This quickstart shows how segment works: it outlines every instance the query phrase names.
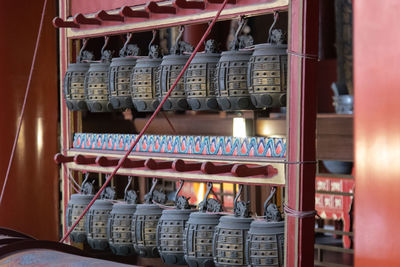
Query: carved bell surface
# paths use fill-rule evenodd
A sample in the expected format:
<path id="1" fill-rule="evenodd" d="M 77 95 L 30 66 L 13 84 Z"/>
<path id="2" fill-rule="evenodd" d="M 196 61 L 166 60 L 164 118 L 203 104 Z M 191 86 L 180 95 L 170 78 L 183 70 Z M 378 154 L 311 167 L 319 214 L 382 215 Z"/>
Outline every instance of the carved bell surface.
<path id="1" fill-rule="evenodd" d="M 161 94 L 159 99 L 160 103 L 165 96 L 176 80 L 190 56 L 186 54 L 193 51 L 193 47 L 189 44 L 183 41 L 179 41 L 181 37 L 183 32 L 183 28 L 182 27 L 178 36 L 174 46 L 171 49 L 171 55 L 164 56 L 160 68 L 160 92 Z M 184 88 L 184 76 L 179 81 L 169 97 L 163 106 L 163 110 L 176 110 L 181 111 L 185 110 L 189 108 L 186 98 L 186 94 Z"/>
<path id="2" fill-rule="evenodd" d="M 148 58 L 144 58 L 138 59 L 131 75 L 131 90 L 132 101 L 137 111 L 144 112 L 150 112 L 155 110 L 159 104 L 160 91 L 159 90 L 159 70 L 162 59 L 158 57 L 160 54 L 158 45 L 151 45 L 149 49 L 149 54 Z"/>
<path id="3" fill-rule="evenodd" d="M 112 105 L 109 102 L 109 94 L 108 90 L 109 82 L 109 70 L 110 64 L 112 57 L 112 51 L 104 49 L 108 43 L 107 38 L 105 44 L 102 49 L 102 55 L 101 62 L 95 63 L 91 63 L 88 71 L 86 74 L 84 86 L 85 87 L 86 101 L 89 111 L 94 112 L 109 112 L 113 111 Z"/>
<path id="4" fill-rule="evenodd" d="M 114 109 L 120 109 L 133 108 L 130 89 L 131 78 L 131 74 L 133 69 L 136 64 L 136 60 L 135 56 L 138 56 L 139 52 L 138 45 L 128 44 L 132 37 L 132 34 L 128 34 L 127 39 L 123 47 L 120 51 L 120 57 L 112 59 L 110 66 L 109 92 L 110 98 L 110 102 Z"/>
<path id="5" fill-rule="evenodd" d="M 184 85 L 186 96 L 191 109 L 196 110 L 217 110 L 218 108 L 215 91 L 215 75 L 217 64 L 220 58 L 220 53 L 217 53 L 217 48 L 214 40 L 207 40 L 204 53 L 197 53 L 190 64 L 185 74 Z"/>
<path id="6" fill-rule="evenodd" d="M 167 264 L 185 265 L 187 264 L 184 257 L 184 232 L 186 223 L 190 215 L 194 210 L 191 210 L 190 206 L 186 197 L 182 196 L 176 197 L 175 209 L 169 209 L 163 210 L 162 215 L 159 221 L 157 228 L 157 244 L 160 255 L 163 261 Z M 176 196 L 183 186 L 183 181 L 181 184 L 176 194 Z"/>
<path id="7" fill-rule="evenodd" d="M 102 192 L 102 199 L 96 200 L 87 213 L 87 219 L 85 225 L 87 235 L 87 239 L 88 243 L 92 249 L 99 250 L 105 250 L 109 247 L 107 234 L 108 222 L 109 215 L 112 209 L 113 205 L 112 198 L 113 200 L 115 196 L 115 192 L 112 188 L 108 187 Z"/>
<path id="8" fill-rule="evenodd" d="M 221 217 L 219 223 L 215 229 L 213 241 L 213 254 L 215 266 L 219 267 L 240 266 L 244 267 L 247 266 L 246 246 L 248 230 L 250 229 L 250 225 L 253 219 L 249 217 L 249 210 L 248 203 L 236 201 L 242 190 L 240 186 L 239 192 L 235 199 L 234 206 L 235 215 L 229 215 Z"/>
<path id="9" fill-rule="evenodd" d="M 287 45 L 283 44 L 284 39 L 284 35 L 282 31 L 278 29 L 271 30 L 276 22 L 276 18 L 274 23 L 271 27 L 270 32 L 269 43 L 256 45 L 248 66 L 248 86 L 252 102 L 257 108 L 274 107 L 281 107 L 286 106 L 287 76 L 287 64 L 288 60 L 287 53 Z"/>
<path id="10" fill-rule="evenodd" d="M 153 179 L 153 183 L 152 187 L 149 192 L 145 196 L 145 204 L 138 204 L 135 212 L 132 219 L 131 229 L 132 239 L 135 251 L 139 256 L 149 258 L 156 258 L 160 256 L 158 250 L 156 240 L 157 225 L 162 213 L 162 209 L 157 204 L 153 204 L 152 205 L 153 201 L 162 204 L 166 202 L 166 195 L 158 191 L 154 190 L 157 183 L 157 179 Z"/>
<path id="11" fill-rule="evenodd" d="M 125 190 L 125 202 L 117 203 L 114 204 L 110 213 L 108 223 L 107 234 L 111 251 L 116 255 L 125 256 L 134 255 L 134 247 L 132 242 L 131 229 L 131 224 L 134 212 L 136 211 L 136 204 L 137 196 L 135 191 L 131 190 L 127 190 L 130 185 L 132 179 L 130 176 L 128 184 Z"/>
<path id="12" fill-rule="evenodd" d="M 84 84 L 85 76 L 88 70 L 90 65 L 87 61 L 93 60 L 93 55 L 91 52 L 84 50 L 88 41 L 85 38 L 83 46 L 78 57 L 77 58 L 76 63 L 69 64 L 64 77 L 64 81 L 63 86 L 64 96 L 67 108 L 74 111 L 80 111 L 87 110 L 87 106 L 85 100 L 85 95 Z"/>
<path id="13" fill-rule="evenodd" d="M 76 222 L 92 199 L 94 195 L 76 194 L 72 194 L 66 210 L 66 220 L 67 228 L 70 229 L 72 225 Z M 85 215 L 76 226 L 72 231 L 70 235 L 71 242 L 81 243 L 86 241 L 86 234 L 85 223 L 87 215 Z"/>
<path id="14" fill-rule="evenodd" d="M 218 212 L 222 211 L 221 204 L 216 199 L 210 198 L 206 198 L 212 189 L 212 184 L 209 182 L 208 190 L 203 201 L 199 205 L 200 211 L 191 213 L 189 219 L 186 224 L 184 235 L 184 249 L 185 259 L 189 267 L 211 267 L 215 266 L 213 260 L 212 248 L 213 244 L 213 237 L 215 228 L 218 224 L 221 216 Z"/>
<path id="15" fill-rule="evenodd" d="M 252 54 L 252 50 L 238 50 L 252 45 L 253 39 L 249 36 L 238 36 L 238 35 L 245 23 L 241 22 L 237 31 L 235 37 L 230 46 L 231 50 L 229 51 L 222 52 L 221 57 L 217 66 L 216 78 L 217 100 L 219 105 L 222 110 L 238 110 L 255 109 L 251 101 L 247 83 L 248 76 L 247 73 L 249 60 Z"/>
<path id="16" fill-rule="evenodd" d="M 280 267 L 284 266 L 284 221 L 282 221 L 281 213 L 275 204 L 271 203 L 272 198 L 276 191 L 276 188 L 273 188 L 269 197 L 264 204 L 264 210 L 265 208 L 263 219 L 259 219 L 252 222 L 248 233 L 247 242 L 248 242 L 247 253 L 248 266 L 258 266 L 269 267 L 276 266 Z"/>

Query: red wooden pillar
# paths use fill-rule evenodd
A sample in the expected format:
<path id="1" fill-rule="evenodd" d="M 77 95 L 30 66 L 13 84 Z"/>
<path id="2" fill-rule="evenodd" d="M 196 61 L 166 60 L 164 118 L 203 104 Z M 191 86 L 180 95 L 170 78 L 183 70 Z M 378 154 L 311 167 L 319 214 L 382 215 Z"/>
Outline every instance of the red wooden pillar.
<path id="1" fill-rule="evenodd" d="M 318 54 L 318 0 L 292 0 L 289 9 L 289 27 L 290 33 L 289 46 L 289 84 L 288 127 L 289 131 L 288 138 L 288 153 L 287 158 L 289 162 L 295 162 L 295 164 L 287 164 L 288 177 L 286 191 L 286 204 L 289 208 L 299 211 L 313 211 L 315 207 L 315 172 L 316 166 L 313 162 L 315 161 L 316 102 L 316 80 L 315 69 L 317 61 L 309 56 Z M 314 242 L 314 217 L 302 218 L 287 215 L 286 234 L 287 249 L 286 254 L 286 267 L 308 267 L 313 266 Z"/>
<path id="2" fill-rule="evenodd" d="M 399 19 L 400 1 L 396 0 L 375 1 L 371 0 L 354 1 L 354 69 L 355 103 L 354 127 L 356 188 L 355 189 L 355 267 L 381 266 L 390 267 L 400 266 L 400 233 L 399 229 L 400 213 L 398 208 L 400 201 L 400 75 L 399 67 L 400 57 L 400 42 Z"/>
<path id="3" fill-rule="evenodd" d="M 56 13 L 56 1 L 48 1 L 36 62 L 24 117 L 15 155 L 4 197 L 0 207 L 0 226 L 11 228 L 21 231 L 41 239 L 57 240 L 59 223 L 58 167 L 54 164 L 53 157 L 57 151 L 58 129 L 58 103 L 56 33 L 51 22 Z M 0 1 L 0 97 L 1 101 L 0 110 L 0 186 L 3 185 L 5 175 L 18 123 L 31 64 L 44 1 L 20 0 L 22 1 Z"/>

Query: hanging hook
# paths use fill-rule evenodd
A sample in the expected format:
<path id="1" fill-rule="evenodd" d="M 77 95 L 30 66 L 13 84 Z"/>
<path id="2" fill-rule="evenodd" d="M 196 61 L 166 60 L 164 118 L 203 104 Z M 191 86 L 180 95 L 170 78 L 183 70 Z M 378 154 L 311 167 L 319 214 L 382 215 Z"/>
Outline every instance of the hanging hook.
<path id="1" fill-rule="evenodd" d="M 177 45 L 179 40 L 180 40 L 184 31 L 184 26 L 182 25 L 180 26 L 179 27 L 179 33 L 175 41 L 175 45 Z"/>
<path id="2" fill-rule="evenodd" d="M 271 41 L 271 37 L 272 31 L 275 25 L 276 24 L 279 17 L 279 13 L 280 12 L 276 11 L 274 13 L 274 20 L 270 28 L 269 29 L 268 34 L 268 38 L 267 43 L 270 43 Z"/>
<path id="3" fill-rule="evenodd" d="M 152 186 L 149 192 L 150 193 L 152 194 L 155 189 L 158 182 L 157 178 L 153 178 L 152 181 Z"/>
<path id="4" fill-rule="evenodd" d="M 238 209 L 237 208 L 237 203 L 240 196 L 242 192 L 243 186 L 243 184 L 239 184 L 239 189 L 234 199 L 234 210 Z"/>
<path id="5" fill-rule="evenodd" d="M 121 50 L 123 54 L 125 54 L 127 46 L 131 39 L 133 35 L 132 33 L 127 33 L 127 38 L 124 44 L 122 49 Z M 120 53 L 121 55 L 121 52 Z"/>
<path id="6" fill-rule="evenodd" d="M 83 189 L 85 183 L 87 183 L 89 177 L 89 173 L 86 173 L 85 176 L 84 180 L 83 180 L 81 188 Z M 82 190 L 81 191 L 82 193 Z"/>
<path id="7" fill-rule="evenodd" d="M 87 45 L 89 38 L 83 38 L 82 42 L 83 42 L 82 48 L 80 50 L 78 60 L 79 63 L 82 62 L 83 56 L 83 52 L 85 49 Z"/>
<path id="8" fill-rule="evenodd" d="M 126 188 L 125 186 L 124 194 L 126 197 L 127 193 L 127 192 L 130 186 L 131 186 L 132 180 L 133 179 L 132 176 L 128 176 L 128 182 Z"/>
<path id="9" fill-rule="evenodd" d="M 244 16 L 241 16 L 239 19 L 238 27 L 235 33 L 233 43 L 233 49 L 235 50 L 239 49 L 239 35 L 243 28 L 246 24 L 246 20 Z"/>
<path id="10" fill-rule="evenodd" d="M 151 46 L 154 42 L 156 38 L 157 32 L 157 31 L 153 29 L 152 32 L 152 38 L 148 46 L 149 53 L 151 50 Z"/>
<path id="11" fill-rule="evenodd" d="M 106 46 L 107 47 L 110 37 L 108 36 L 104 36 L 105 41 L 103 47 L 101 49 L 101 54 L 103 54 L 105 50 Z"/>
<path id="12" fill-rule="evenodd" d="M 207 199 L 209 195 L 212 190 L 213 186 L 213 183 L 211 182 L 207 182 L 207 190 L 204 197 L 203 201 L 207 201 Z"/>
<path id="13" fill-rule="evenodd" d="M 178 195 L 182 188 L 184 184 L 184 180 L 180 180 L 180 182 L 179 180 L 180 184 L 175 194 L 174 200 L 176 201 L 178 197 Z"/>
<path id="14" fill-rule="evenodd" d="M 267 209 L 268 204 L 269 205 L 272 200 L 272 199 L 275 194 L 277 190 L 277 189 L 275 186 L 273 187 L 272 188 L 269 196 L 264 203 L 264 213 Z"/>

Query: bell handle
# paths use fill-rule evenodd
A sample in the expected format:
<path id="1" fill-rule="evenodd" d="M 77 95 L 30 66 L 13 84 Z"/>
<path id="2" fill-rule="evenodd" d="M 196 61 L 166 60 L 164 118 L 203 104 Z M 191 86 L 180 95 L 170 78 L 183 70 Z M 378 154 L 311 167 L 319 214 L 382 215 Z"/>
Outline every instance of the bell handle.
<path id="1" fill-rule="evenodd" d="M 153 44 L 155 40 L 157 35 L 157 32 L 154 28 L 152 31 L 152 38 L 150 42 L 149 41 L 148 50 L 150 54 L 152 44 Z"/>
<path id="2" fill-rule="evenodd" d="M 239 20 L 238 28 L 237 29 L 234 36 L 234 50 L 238 50 L 239 48 L 239 40 L 238 42 L 239 35 L 243 28 L 246 24 L 246 18 L 245 20 L 244 16 L 241 16 Z"/>
<path id="3" fill-rule="evenodd" d="M 211 182 L 207 182 L 207 190 L 202 201 L 205 205 L 204 205 L 202 210 L 204 213 L 207 209 L 207 201 L 208 197 L 211 192 L 213 187 L 213 183 Z"/>
<path id="4" fill-rule="evenodd" d="M 128 45 L 132 38 L 133 34 L 134 33 L 129 32 L 131 33 L 127 33 L 127 38 L 121 50 L 119 50 L 123 52 L 123 56 L 126 56 L 126 49 Z M 121 52 L 120 53 L 121 55 Z"/>
<path id="5" fill-rule="evenodd" d="M 81 50 L 80 48 L 79 57 L 78 56 L 79 60 L 78 62 L 81 63 L 82 61 L 83 56 L 83 52 L 84 52 L 88 42 L 89 38 L 83 38 L 82 40 L 83 44 Z"/>
<path id="6" fill-rule="evenodd" d="M 152 181 L 152 186 L 148 193 L 153 194 L 153 190 L 154 191 L 156 186 L 158 182 L 157 178 L 153 178 Z"/>
<path id="7" fill-rule="evenodd" d="M 110 36 L 104 36 L 104 44 L 101 49 L 101 55 L 103 56 L 105 49 L 107 46 L 109 42 L 110 38 Z"/>

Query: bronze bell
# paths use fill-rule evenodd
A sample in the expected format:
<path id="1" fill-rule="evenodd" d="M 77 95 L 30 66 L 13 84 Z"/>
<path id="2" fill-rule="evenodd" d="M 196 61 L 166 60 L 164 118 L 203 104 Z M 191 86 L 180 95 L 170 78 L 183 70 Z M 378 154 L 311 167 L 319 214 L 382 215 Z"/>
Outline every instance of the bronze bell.
<path id="1" fill-rule="evenodd" d="M 131 232 L 131 224 L 133 215 L 136 210 L 137 193 L 133 190 L 128 190 L 132 180 L 132 177 L 129 177 L 129 181 L 127 186 L 125 189 L 125 193 L 124 202 L 116 203 L 114 204 L 110 213 L 108 222 L 107 233 L 109 244 L 111 250 L 114 254 L 122 256 L 129 256 L 134 254 L 134 249 L 132 241 Z"/>
<path id="2" fill-rule="evenodd" d="M 186 265 L 186 262 L 184 256 L 184 231 L 186 223 L 192 211 L 188 201 L 189 199 L 183 196 L 177 196 L 183 185 L 183 181 L 182 180 L 180 186 L 175 195 L 175 209 L 169 209 L 163 210 L 162 215 L 158 223 L 157 230 L 157 244 L 160 255 L 163 261 L 167 264 Z"/>
<path id="3" fill-rule="evenodd" d="M 86 101 L 89 111 L 94 112 L 109 112 L 113 110 L 112 106 L 109 102 L 109 94 L 108 90 L 109 82 L 109 70 L 110 64 L 112 57 L 112 52 L 109 50 L 104 50 L 108 43 L 109 37 L 106 37 L 104 46 L 103 46 L 101 54 L 102 54 L 101 62 L 95 63 L 91 63 L 88 71 L 85 78 L 85 87 Z"/>
<path id="4" fill-rule="evenodd" d="M 235 38 L 230 45 L 230 51 L 222 52 L 221 57 L 217 65 L 216 79 L 217 99 L 219 105 L 222 110 L 234 110 L 255 109 L 251 101 L 249 91 L 247 85 L 247 79 L 248 63 L 252 54 L 252 50 L 238 50 L 252 45 L 253 41 L 252 36 L 237 36 L 245 24 L 244 19 L 240 24 L 236 33 Z"/>
<path id="5" fill-rule="evenodd" d="M 248 86 L 252 102 L 257 108 L 274 107 L 281 107 L 286 106 L 287 76 L 287 66 L 288 62 L 287 51 L 287 45 L 283 44 L 284 40 L 284 35 L 281 29 L 273 29 L 277 19 L 277 14 L 273 23 L 269 31 L 268 43 L 256 45 L 248 66 Z"/>
<path id="6" fill-rule="evenodd" d="M 248 203 L 242 201 L 238 202 L 237 200 L 242 190 L 242 186 L 241 184 L 238 195 L 235 197 L 234 204 L 234 209 L 235 215 L 222 216 L 218 224 L 215 229 L 213 241 L 213 254 L 215 266 L 220 267 L 240 266 L 244 267 L 247 266 L 246 249 L 247 234 L 253 219 L 249 217 L 249 210 Z"/>
<path id="7" fill-rule="evenodd" d="M 87 106 L 85 100 L 85 94 L 84 85 L 85 75 L 89 69 L 89 65 L 91 65 L 87 62 L 93 60 L 93 54 L 85 49 L 87 43 L 87 39 L 83 39 L 83 45 L 77 58 L 76 63 L 69 64 L 66 73 L 65 73 L 63 86 L 64 96 L 67 108 L 74 111 L 77 110 L 87 110 Z"/>
<path id="8" fill-rule="evenodd" d="M 222 211 L 222 205 L 215 199 L 208 197 L 212 189 L 212 182 L 207 184 L 208 189 L 203 200 L 199 205 L 199 212 L 195 212 L 191 213 L 189 219 L 186 224 L 184 235 L 184 249 L 185 259 L 189 267 L 211 267 L 215 266 L 213 260 L 212 250 L 213 236 L 215 228 L 218 225 L 221 215 L 218 213 Z"/>
<path id="9" fill-rule="evenodd" d="M 275 204 L 271 203 L 272 198 L 276 191 L 274 186 L 269 197 L 264 204 L 264 219 L 258 220 L 254 220 L 251 224 L 247 239 L 248 245 L 247 251 L 248 259 L 248 267 L 257 266 L 271 267 L 274 266 L 280 267 L 284 266 L 284 221 L 282 221 L 281 213 Z"/>
<path id="10" fill-rule="evenodd" d="M 164 56 L 161 63 L 159 76 L 160 82 L 160 92 L 161 94 L 159 100 L 161 102 L 179 75 L 190 56 L 184 53 L 193 51 L 193 47 L 189 44 L 185 42 L 179 40 L 183 32 L 183 28 L 181 28 L 180 33 L 178 37 L 174 46 L 171 50 L 171 55 Z M 182 77 L 163 106 L 163 110 L 175 110 L 182 111 L 188 109 L 188 104 L 186 99 L 186 95 L 184 89 L 184 81 L 183 77 Z"/>
<path id="11" fill-rule="evenodd" d="M 138 45 L 128 44 L 131 39 L 132 35 L 130 32 L 123 47 L 119 52 L 120 57 L 112 59 L 110 66 L 109 93 L 111 106 L 115 109 L 125 109 L 134 107 L 132 102 L 130 88 L 131 78 L 131 74 L 133 69 L 136 64 L 136 60 L 135 56 L 139 55 L 139 50 Z"/>
<path id="12" fill-rule="evenodd" d="M 70 229 L 71 227 L 81 215 L 90 202 L 93 198 L 94 189 L 92 183 L 88 183 L 87 181 L 89 174 L 86 174 L 85 180 L 82 182 L 82 186 L 80 194 L 72 194 L 67 206 L 66 215 L 66 219 L 67 229 Z M 86 215 L 83 216 L 83 217 L 70 234 L 70 238 L 72 242 L 83 243 L 86 239 L 86 231 L 85 227 Z"/>
<path id="13" fill-rule="evenodd" d="M 88 211 L 86 220 L 85 225 L 88 243 L 92 249 L 99 250 L 105 250 L 109 247 L 107 234 L 108 222 L 109 215 L 112 209 L 113 205 L 112 201 L 115 197 L 115 191 L 111 187 L 107 187 L 101 194 L 101 199 L 97 199 Z"/>
<path id="14" fill-rule="evenodd" d="M 145 196 L 145 204 L 137 204 L 136 210 L 133 216 L 131 227 L 132 239 L 133 244 L 136 252 L 139 256 L 149 258 L 155 258 L 159 257 L 159 253 L 157 248 L 156 239 L 156 235 L 157 225 L 162 213 L 162 209 L 157 204 L 153 204 L 153 200 L 158 203 L 162 203 L 162 204 L 166 202 L 166 195 L 155 190 L 154 190 L 157 183 L 157 179 L 153 179 L 153 185 L 150 191 Z"/>
<path id="15" fill-rule="evenodd" d="M 216 44 L 214 40 L 207 40 L 204 53 L 197 53 L 190 64 L 185 74 L 184 87 L 188 103 L 193 110 L 217 110 L 218 108 L 215 91 L 215 73 L 217 64 L 220 58 L 220 54 L 218 53 Z"/>
<path id="16" fill-rule="evenodd" d="M 159 73 L 160 65 L 162 60 L 160 57 L 160 50 L 158 45 L 151 45 L 155 38 L 155 30 L 153 33 L 153 38 L 149 46 L 149 53 L 148 58 L 144 58 L 138 59 L 131 75 L 131 94 L 133 103 L 137 111 L 142 112 L 147 112 L 154 111 L 159 104 L 160 91 L 159 86 Z"/>

